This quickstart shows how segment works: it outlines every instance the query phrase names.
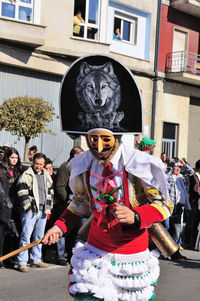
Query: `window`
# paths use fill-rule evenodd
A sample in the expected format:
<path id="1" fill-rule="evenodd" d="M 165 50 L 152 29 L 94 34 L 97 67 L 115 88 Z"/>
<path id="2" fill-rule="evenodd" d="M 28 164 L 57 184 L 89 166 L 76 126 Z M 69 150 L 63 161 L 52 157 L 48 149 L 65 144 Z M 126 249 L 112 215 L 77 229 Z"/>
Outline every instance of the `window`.
<path id="1" fill-rule="evenodd" d="M 100 1 L 98 0 L 75 0 L 74 12 L 73 23 L 73 36 L 81 37 L 86 39 L 99 40 L 99 22 L 100 16 L 99 18 L 100 10 Z"/>
<path id="2" fill-rule="evenodd" d="M 34 0 L 1 0 L 1 16 L 4 17 L 30 22 L 33 22 L 33 10 Z"/>
<path id="3" fill-rule="evenodd" d="M 112 52 L 137 58 L 149 60 L 150 51 L 151 23 L 151 12 L 142 11 L 133 6 L 131 1 L 127 5 L 120 3 L 124 1 L 109 0 L 108 15 L 105 22 L 107 22 L 106 29 L 107 43 L 111 44 L 110 45 L 110 52 Z M 117 30 L 117 36 L 120 32 L 120 37 L 116 38 L 116 28 Z"/>
<path id="4" fill-rule="evenodd" d="M 165 152 L 169 158 L 172 158 L 177 156 L 177 148 L 178 130 L 178 126 L 177 124 L 169 123 L 164 122 L 163 127 L 163 131 L 162 148 L 162 152 Z"/>
<path id="5" fill-rule="evenodd" d="M 137 36 L 137 18 L 131 17 L 127 15 L 116 12 L 115 11 L 114 20 L 114 28 L 113 39 L 117 39 L 122 41 L 130 43 L 135 45 L 136 44 Z M 116 32 L 120 32 L 120 38 L 117 37 Z"/>

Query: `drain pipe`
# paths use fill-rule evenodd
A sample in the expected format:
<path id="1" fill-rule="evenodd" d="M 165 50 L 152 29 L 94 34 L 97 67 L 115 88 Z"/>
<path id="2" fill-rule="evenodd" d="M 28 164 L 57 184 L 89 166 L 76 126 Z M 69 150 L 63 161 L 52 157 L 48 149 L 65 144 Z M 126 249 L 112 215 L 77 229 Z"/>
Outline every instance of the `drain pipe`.
<path id="1" fill-rule="evenodd" d="M 155 76 L 153 80 L 153 87 L 152 106 L 152 112 L 151 131 L 151 139 L 154 140 L 155 126 L 155 117 L 156 109 L 157 91 L 158 72 L 159 48 L 160 36 L 160 31 L 161 13 L 161 4 L 162 0 L 158 0 L 157 16 L 156 29 L 155 49 L 154 64 L 154 68 Z M 153 154 L 153 151 L 151 151 L 151 154 Z"/>

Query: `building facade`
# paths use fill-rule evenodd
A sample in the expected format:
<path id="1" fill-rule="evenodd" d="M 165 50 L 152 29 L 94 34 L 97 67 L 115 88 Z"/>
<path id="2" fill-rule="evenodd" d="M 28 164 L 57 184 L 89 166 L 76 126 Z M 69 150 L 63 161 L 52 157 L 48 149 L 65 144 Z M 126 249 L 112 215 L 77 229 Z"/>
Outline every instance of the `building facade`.
<path id="1" fill-rule="evenodd" d="M 154 73 L 154 55 L 157 5 L 153 0 L 142 1 L 130 0 L 117 1 L 113 0 L 58 0 L 0 0 L 0 72 L 1 82 L 0 103 L 9 97 L 28 95 L 32 97 L 39 96 L 52 103 L 55 108 L 55 113 L 59 116 L 59 90 L 62 77 L 72 62 L 79 57 L 95 53 L 110 55 L 119 60 L 132 71 L 141 90 L 143 98 L 144 122 L 144 132 L 145 136 L 150 136 L 151 120 L 152 80 Z M 31 140 L 30 145 L 36 144 L 38 149 L 54 160 L 54 164 L 58 165 L 66 159 L 72 146 L 77 142 L 72 141 L 66 134 L 61 131 L 60 120 L 55 118 L 53 122 L 48 125 L 57 135 L 42 134 L 39 138 Z M 1 144 L 8 143 L 18 149 L 22 157 L 24 141 L 18 141 L 16 137 L 2 131 L 0 135 Z M 75 33 L 73 21 L 77 11 L 81 11 L 83 21 L 80 25 L 79 32 Z M 121 29 L 121 39 L 114 39 L 115 28 Z"/>
<path id="2" fill-rule="evenodd" d="M 174 6 L 176 2 L 148 0 L 67 0 L 0 0 L 0 77 L 1 81 L 0 98 L 0 103 L 11 97 L 27 95 L 34 97 L 42 97 L 54 106 L 56 115 L 59 115 L 59 91 L 62 77 L 72 62 L 81 56 L 97 53 L 110 55 L 117 59 L 130 69 L 134 75 L 142 94 L 144 120 L 143 135 L 156 140 L 157 144 L 154 153 L 158 157 L 162 151 L 167 149 L 170 155 L 175 155 L 188 158 L 193 155 L 189 148 L 188 131 L 193 132 L 190 128 L 192 112 L 196 112 L 196 101 L 198 104 L 198 85 L 199 75 L 189 72 L 175 71 L 173 64 L 166 67 L 166 61 L 169 54 L 177 51 L 177 45 L 173 46 L 174 29 L 178 36 L 186 27 L 188 46 L 187 51 L 198 54 L 198 47 L 199 32 L 196 22 L 199 17 L 182 11 Z M 31 140 L 30 145 L 36 144 L 38 149 L 54 160 L 54 164 L 58 166 L 68 157 L 71 147 L 75 144 L 80 144 L 85 148 L 85 143 L 83 139 L 74 142 L 62 131 L 59 119 L 54 118 L 48 127 L 58 134 L 54 136 L 46 134 Z M 17 148 L 22 156 L 24 141 L 18 141 L 16 137 L 2 131 L 0 135 L 1 144 L 8 143 Z M 121 35 L 121 39 L 116 39 L 114 33 L 118 27 Z M 74 22 L 76 17 L 81 15 L 82 19 L 77 26 Z M 182 13 L 187 21 L 186 26 L 181 23 Z M 174 73 L 179 74 L 183 75 L 175 78 Z M 184 81 L 186 74 L 191 78 Z M 159 23 L 159 12 L 161 18 Z M 173 154 L 172 149 L 176 150 Z"/>
<path id="3" fill-rule="evenodd" d="M 200 1 L 188 1 L 174 0 L 172 1 L 162 1 L 161 12 L 160 33 L 159 56 L 159 62 L 158 66 L 159 74 L 159 78 L 157 90 L 157 102 L 156 106 L 157 126 L 155 132 L 155 140 L 159 141 L 160 145 L 160 150 L 165 151 L 171 157 L 175 156 L 180 158 L 184 157 L 193 166 L 200 157 L 199 153 L 200 143 L 199 127 L 200 125 L 200 69 L 200 39 L 199 41 L 200 29 L 199 23 L 200 19 Z"/>

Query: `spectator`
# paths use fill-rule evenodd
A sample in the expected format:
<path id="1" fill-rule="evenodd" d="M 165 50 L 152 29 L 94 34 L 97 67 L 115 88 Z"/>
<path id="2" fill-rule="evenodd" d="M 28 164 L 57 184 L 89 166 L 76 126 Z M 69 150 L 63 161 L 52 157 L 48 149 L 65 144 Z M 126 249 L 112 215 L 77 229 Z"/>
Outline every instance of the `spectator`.
<path id="1" fill-rule="evenodd" d="M 18 195 L 20 202 L 22 210 L 21 218 L 22 224 L 22 230 L 20 238 L 20 242 L 19 247 L 22 247 L 30 243 L 31 235 L 33 240 L 33 241 L 37 240 L 43 237 L 45 229 L 47 215 L 50 211 L 52 207 L 53 199 L 53 189 L 52 180 L 48 172 L 44 169 L 45 161 L 46 156 L 42 153 L 36 153 L 33 158 L 33 165 L 26 170 L 21 176 L 18 181 L 17 190 Z M 42 262 L 42 245 L 40 244 L 31 249 L 30 253 L 31 265 L 29 265 L 33 268 L 47 268 L 48 264 Z M 18 254 L 19 271 L 24 272 L 28 272 L 29 270 L 27 266 L 28 258 L 28 249 Z"/>
<path id="2" fill-rule="evenodd" d="M 160 157 L 163 162 L 165 162 L 169 160 L 169 159 L 166 154 L 165 152 L 162 152 Z"/>
<path id="3" fill-rule="evenodd" d="M 113 39 L 123 40 L 122 39 L 120 32 L 120 29 L 118 28 L 116 28 L 113 34 Z"/>
<path id="4" fill-rule="evenodd" d="M 12 251 L 12 249 L 16 249 L 18 244 L 18 240 L 20 227 L 18 220 L 17 200 L 16 187 L 16 183 L 18 179 L 22 172 L 22 167 L 18 151 L 14 148 L 10 148 L 5 151 L 4 156 L 0 165 L 0 258 L 3 254 L 3 246 L 6 253 Z M 11 259 L 4 262 L 4 264 L 9 267 L 14 265 L 14 261 Z M 3 263 L 0 261 L 0 267 L 3 267 Z M 7 239 L 4 241 L 5 237 Z M 7 235 L 5 236 L 6 231 Z"/>
<path id="5" fill-rule="evenodd" d="M 197 236 L 195 246 L 195 250 L 200 251 L 200 200 L 199 198 L 198 205 L 198 209 L 199 219 L 199 223 L 197 227 Z"/>
<path id="6" fill-rule="evenodd" d="M 54 223 L 56 220 L 68 206 L 72 198 L 72 192 L 70 188 L 69 187 L 68 183 L 70 175 L 70 171 L 68 167 L 67 168 L 67 163 L 73 158 L 83 153 L 84 151 L 81 147 L 77 146 L 76 146 L 71 149 L 69 159 L 61 165 L 57 172 L 56 181 L 55 192 L 56 190 L 56 201 L 55 210 L 56 210 L 58 214 L 55 220 L 54 219 Z M 66 265 L 64 254 L 66 248 L 67 254 L 67 262 L 70 262 L 72 254 L 72 248 L 74 247 L 77 235 L 77 232 L 80 226 L 76 226 L 73 230 L 66 238 L 62 237 L 57 243 L 57 254 L 56 263 L 62 265 Z M 66 245 L 65 243 L 66 240 Z"/>
<path id="7" fill-rule="evenodd" d="M 45 168 L 47 172 L 48 172 L 51 177 L 53 181 L 54 184 L 55 178 L 55 174 L 53 170 L 53 162 L 50 158 L 46 158 L 45 161 Z"/>
<path id="8" fill-rule="evenodd" d="M 197 160 L 195 164 L 195 171 L 193 175 L 190 179 L 190 199 L 191 211 L 188 211 L 185 230 L 185 239 L 184 243 L 186 244 L 186 247 L 193 248 L 191 249 L 195 248 L 195 243 L 197 238 L 198 230 L 198 225 L 200 221 L 200 212 L 198 208 L 198 204 L 200 197 L 200 160 Z"/>
<path id="9" fill-rule="evenodd" d="M 183 208 L 189 210 L 191 209 L 189 201 L 189 195 L 187 189 L 186 182 L 188 177 L 189 177 L 193 174 L 193 170 L 189 164 L 182 160 L 177 161 L 174 160 L 171 165 L 172 166 L 172 170 L 167 172 L 172 172 L 172 176 L 175 181 L 175 187 L 174 210 L 172 215 L 170 218 L 170 225 L 169 232 L 178 245 L 181 245 L 181 239 L 183 223 Z"/>
<path id="10" fill-rule="evenodd" d="M 138 149 L 138 147 L 141 142 L 143 138 L 143 136 L 141 135 L 135 135 L 134 147 L 137 149 Z"/>
<path id="11" fill-rule="evenodd" d="M 81 31 L 82 27 L 79 25 L 82 23 L 84 23 L 84 19 L 82 17 L 82 13 L 79 9 L 76 14 L 73 18 L 73 35 L 76 36 L 82 37 L 83 36 L 82 29 Z"/>
<path id="12" fill-rule="evenodd" d="M 33 146 L 29 148 L 28 155 L 28 161 L 30 162 L 34 161 L 33 160 L 34 155 L 37 153 L 37 147 L 38 146 L 34 145 Z"/>
<path id="13" fill-rule="evenodd" d="M 170 166 L 169 160 L 168 162 L 167 160 L 163 162 L 165 167 L 164 168 L 165 173 L 167 180 L 167 186 L 169 194 L 169 196 L 172 202 L 173 206 L 175 205 L 176 199 L 175 200 L 176 194 L 176 183 L 174 177 L 172 176 L 172 172 L 169 172 L 170 170 L 169 164 Z M 169 218 L 166 218 L 162 223 L 166 229 L 168 232 L 169 230 Z"/>
<path id="14" fill-rule="evenodd" d="M 55 245 L 51 246 L 47 245 L 48 246 L 42 246 L 42 250 L 43 258 L 44 261 L 50 263 L 54 263 L 53 257 L 54 259 L 56 251 L 55 249 Z M 56 178 L 56 174 L 53 171 L 53 162 L 50 158 L 46 158 L 45 161 L 45 168 L 51 177 L 53 182 L 53 188 L 55 189 Z M 53 207 L 51 210 L 51 213 L 47 215 L 47 221 L 45 229 L 45 233 L 51 226 L 52 228 L 52 220 L 54 220 L 53 216 L 56 214 L 54 207 L 55 198 L 54 196 Z"/>

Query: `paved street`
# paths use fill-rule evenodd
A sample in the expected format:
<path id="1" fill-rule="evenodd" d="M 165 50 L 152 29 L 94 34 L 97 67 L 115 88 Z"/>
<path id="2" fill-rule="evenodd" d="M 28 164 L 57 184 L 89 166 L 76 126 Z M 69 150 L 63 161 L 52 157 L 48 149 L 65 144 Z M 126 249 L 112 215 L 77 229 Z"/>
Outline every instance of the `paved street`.
<path id="1" fill-rule="evenodd" d="M 197 252 L 185 250 L 180 252 L 184 255 L 188 257 L 188 261 L 179 261 L 175 262 L 163 260 L 160 260 L 161 272 L 157 293 L 156 301 L 199 301 L 200 299 L 200 252 Z"/>
<path id="2" fill-rule="evenodd" d="M 0 301 L 56 301 L 72 301 L 72 298 L 66 293 L 67 285 L 67 274 L 68 270 L 67 268 L 54 265 L 51 265 L 49 269 L 33 269 L 28 273 L 21 273 L 15 270 L 4 269 L 0 269 Z M 198 301 L 200 292 L 200 252 L 184 250 L 182 254 L 188 257 L 188 261 L 171 262 L 164 260 L 160 260 L 161 274 L 157 291 L 157 296 L 156 301 Z"/>

